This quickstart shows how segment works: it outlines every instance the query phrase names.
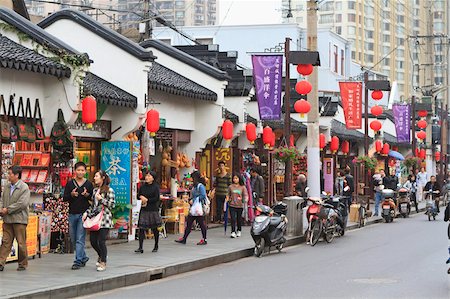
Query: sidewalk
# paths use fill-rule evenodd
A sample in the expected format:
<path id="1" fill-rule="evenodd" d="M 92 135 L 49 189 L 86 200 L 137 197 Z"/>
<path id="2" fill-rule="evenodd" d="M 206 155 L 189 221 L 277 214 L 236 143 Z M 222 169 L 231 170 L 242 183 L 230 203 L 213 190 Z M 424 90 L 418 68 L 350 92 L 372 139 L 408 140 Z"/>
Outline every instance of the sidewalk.
<path id="1" fill-rule="evenodd" d="M 181 245 L 174 242 L 178 235 L 169 235 L 167 239 L 160 239 L 160 251 L 152 254 L 153 240 L 147 240 L 144 244 L 144 254 L 135 254 L 134 250 L 138 247 L 137 241 L 108 246 L 108 270 L 102 273 L 95 272 L 95 265 L 96 255 L 92 248 L 87 250 L 91 260 L 85 268 L 76 271 L 70 270 L 73 259 L 73 254 L 48 254 L 39 259 L 30 260 L 28 270 L 23 272 L 16 272 L 17 263 L 7 264 L 4 272 L 0 272 L 0 298 L 66 298 L 92 294 L 113 289 L 142 283 L 232 261 L 253 255 L 253 242 L 249 233 L 250 227 L 244 227 L 243 237 L 231 240 L 228 233 L 226 237 L 221 227 L 208 230 L 208 246 L 197 246 L 196 244 L 201 237 L 201 233 L 197 231 L 192 232 L 186 245 Z M 304 237 L 290 237 L 286 245 L 291 246 L 304 242 Z M 383 221 L 381 217 L 372 217 L 366 221 L 366 226 Z M 358 229 L 357 223 L 349 223 L 347 230 Z M 422 208 L 426 205 L 422 203 L 420 207 Z"/>

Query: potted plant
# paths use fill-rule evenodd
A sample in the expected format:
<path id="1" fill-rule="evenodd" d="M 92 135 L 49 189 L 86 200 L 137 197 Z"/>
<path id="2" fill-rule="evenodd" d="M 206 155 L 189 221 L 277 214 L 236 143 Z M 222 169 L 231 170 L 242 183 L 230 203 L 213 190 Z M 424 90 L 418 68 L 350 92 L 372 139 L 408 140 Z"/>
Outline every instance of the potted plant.
<path id="1" fill-rule="evenodd" d="M 406 158 L 403 162 L 403 163 L 408 170 L 413 169 L 418 169 L 420 166 L 420 159 L 417 157 L 409 157 L 411 158 Z"/>
<path id="2" fill-rule="evenodd" d="M 300 153 L 296 147 L 279 147 L 274 150 L 274 152 L 275 158 L 280 161 L 285 163 L 289 160 L 290 160 L 294 163 L 298 162 L 301 156 L 301 154 Z"/>
<path id="3" fill-rule="evenodd" d="M 374 157 L 363 156 L 359 156 L 353 160 L 353 162 L 361 165 L 362 163 L 367 170 L 371 170 L 371 171 L 375 169 L 378 163 L 378 160 Z"/>

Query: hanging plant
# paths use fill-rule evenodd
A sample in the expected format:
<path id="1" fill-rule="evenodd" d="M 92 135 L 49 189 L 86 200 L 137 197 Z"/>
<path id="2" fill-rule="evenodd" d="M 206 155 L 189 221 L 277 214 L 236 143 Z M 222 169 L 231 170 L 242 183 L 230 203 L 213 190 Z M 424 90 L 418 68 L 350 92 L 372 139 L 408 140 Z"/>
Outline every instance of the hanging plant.
<path id="1" fill-rule="evenodd" d="M 298 162 L 301 156 L 301 154 L 296 147 L 279 147 L 274 150 L 275 158 L 280 161 L 285 163 L 290 160 L 294 163 Z"/>
<path id="2" fill-rule="evenodd" d="M 403 162 L 404 165 L 409 169 L 411 169 L 415 167 L 417 170 L 420 166 L 420 162 L 421 163 L 420 159 L 417 157 L 409 157 L 411 158 L 406 158 Z"/>
<path id="3" fill-rule="evenodd" d="M 359 164 L 363 164 L 366 169 L 374 170 L 376 167 L 378 163 L 378 160 L 374 157 L 363 156 L 359 156 L 353 160 L 353 162 Z"/>

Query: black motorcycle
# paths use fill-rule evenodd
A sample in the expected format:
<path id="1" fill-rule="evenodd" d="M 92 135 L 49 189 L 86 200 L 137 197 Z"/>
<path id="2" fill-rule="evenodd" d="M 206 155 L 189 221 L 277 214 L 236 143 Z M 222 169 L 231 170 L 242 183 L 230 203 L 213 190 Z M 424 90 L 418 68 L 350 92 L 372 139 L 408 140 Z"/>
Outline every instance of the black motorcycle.
<path id="1" fill-rule="evenodd" d="M 340 236 L 344 236 L 347 224 L 348 216 L 348 208 L 347 204 L 348 200 L 348 197 L 342 196 L 338 196 L 332 197 L 328 196 L 324 199 L 326 204 L 330 204 L 336 212 L 337 213 L 336 222 L 336 231 Z"/>
<path id="2" fill-rule="evenodd" d="M 262 204 L 256 207 L 256 216 L 251 228 L 251 235 L 255 243 L 254 254 L 257 257 L 261 257 L 266 248 L 270 250 L 271 247 L 275 246 L 280 253 L 286 241 L 285 236 L 288 221 L 286 216 L 287 212 L 287 205 L 281 202 L 271 208 Z"/>

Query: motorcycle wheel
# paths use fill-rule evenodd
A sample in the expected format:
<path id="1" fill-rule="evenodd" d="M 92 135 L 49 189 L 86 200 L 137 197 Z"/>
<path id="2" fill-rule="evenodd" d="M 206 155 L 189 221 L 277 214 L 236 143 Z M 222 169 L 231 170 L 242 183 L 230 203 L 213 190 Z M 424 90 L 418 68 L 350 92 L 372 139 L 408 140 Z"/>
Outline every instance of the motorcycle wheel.
<path id="1" fill-rule="evenodd" d="M 433 220 L 436 220 L 436 216 L 433 216 Z"/>
<path id="2" fill-rule="evenodd" d="M 341 237 L 345 235 L 345 228 L 344 227 L 340 227 L 339 235 L 341 236 Z"/>
<path id="3" fill-rule="evenodd" d="M 325 239 L 327 243 L 331 243 L 333 241 L 335 234 L 336 227 L 335 229 L 335 227 L 331 229 L 328 227 L 332 224 L 330 223 L 328 223 L 326 228 L 325 229 Z"/>
<path id="4" fill-rule="evenodd" d="M 315 246 L 319 240 L 322 234 L 322 222 L 319 220 L 314 220 L 312 224 L 311 223 L 310 241 L 311 246 Z"/>
<path id="5" fill-rule="evenodd" d="M 276 246 L 276 249 L 279 251 L 277 252 L 281 252 L 283 248 L 283 244 L 280 244 Z"/>
<path id="6" fill-rule="evenodd" d="M 265 246 L 265 242 L 264 238 L 261 238 L 259 244 L 256 244 L 254 249 L 254 253 L 256 257 L 261 257 L 264 251 Z"/>
<path id="7" fill-rule="evenodd" d="M 428 212 L 428 220 L 431 221 L 431 216 Z"/>
<path id="8" fill-rule="evenodd" d="M 359 228 L 364 227 L 365 225 L 365 212 L 363 208 L 360 208 L 359 211 Z"/>

